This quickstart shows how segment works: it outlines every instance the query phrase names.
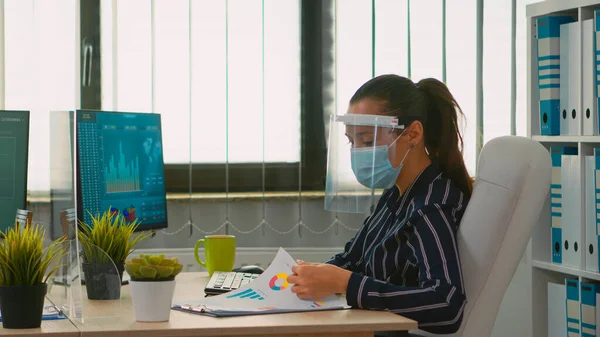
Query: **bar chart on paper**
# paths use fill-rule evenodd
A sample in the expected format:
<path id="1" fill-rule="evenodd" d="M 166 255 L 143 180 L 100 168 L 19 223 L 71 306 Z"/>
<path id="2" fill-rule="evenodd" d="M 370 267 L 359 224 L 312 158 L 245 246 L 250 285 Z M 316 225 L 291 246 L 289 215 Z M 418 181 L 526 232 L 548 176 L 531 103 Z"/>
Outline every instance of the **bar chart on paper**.
<path id="1" fill-rule="evenodd" d="M 251 288 L 249 288 L 240 292 L 227 296 L 227 298 L 234 298 L 236 297 L 241 299 L 245 298 L 257 300 L 264 300 L 264 294 L 261 294 Z"/>
<path id="2" fill-rule="evenodd" d="M 281 247 L 274 259 L 266 270 L 252 282 L 230 292 L 198 300 L 194 300 L 175 305 L 174 309 L 195 313 L 205 313 L 217 316 L 231 316 L 264 313 L 309 311 L 339 309 L 349 308 L 342 300 L 335 295 L 330 295 L 322 298 L 300 299 L 292 290 L 293 284 L 288 283 L 288 276 L 293 275 L 292 268 L 296 261 Z"/>

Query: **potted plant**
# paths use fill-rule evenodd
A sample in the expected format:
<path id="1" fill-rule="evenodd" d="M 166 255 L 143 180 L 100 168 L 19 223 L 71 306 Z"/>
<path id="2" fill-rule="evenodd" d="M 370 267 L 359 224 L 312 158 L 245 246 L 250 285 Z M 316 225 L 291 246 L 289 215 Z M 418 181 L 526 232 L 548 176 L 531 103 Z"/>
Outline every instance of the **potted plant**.
<path id="1" fill-rule="evenodd" d="M 165 258 L 164 254 L 158 255 L 151 255 L 141 254 L 139 258 L 133 258 L 125 263 L 125 268 L 131 278 L 130 285 L 136 321 L 145 322 L 154 322 L 169 321 L 170 313 L 175 287 L 175 278 L 181 271 L 183 267 L 179 262 L 177 257 L 169 258 Z"/>
<path id="2" fill-rule="evenodd" d="M 51 243 L 48 247 L 44 248 L 45 229 L 39 225 L 19 226 L 12 227 L 3 233 L 4 239 L 0 244 L 0 308 L 3 327 L 9 329 L 39 328 L 41 324 L 45 297 L 48 289 L 47 280 L 60 266 L 55 266 L 54 262 L 58 259 L 62 259 L 67 253 L 64 236 Z M 48 271 L 52 264 L 53 268 Z"/>
<path id="3" fill-rule="evenodd" d="M 78 235 L 83 251 L 82 258 L 82 266 L 88 299 L 93 300 L 108 300 L 119 299 L 125 260 L 139 242 L 149 237 L 151 233 L 142 233 L 136 236 L 133 235 L 138 225 L 137 219 L 128 223 L 122 214 L 109 209 L 101 215 L 92 216 L 92 224 L 80 223 Z"/>

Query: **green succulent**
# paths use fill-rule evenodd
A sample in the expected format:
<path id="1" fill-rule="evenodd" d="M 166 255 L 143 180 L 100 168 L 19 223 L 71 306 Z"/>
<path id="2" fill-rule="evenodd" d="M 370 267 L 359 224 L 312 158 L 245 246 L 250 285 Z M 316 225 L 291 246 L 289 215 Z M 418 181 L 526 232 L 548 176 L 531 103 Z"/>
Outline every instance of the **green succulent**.
<path id="1" fill-rule="evenodd" d="M 164 254 L 157 255 L 141 254 L 139 258 L 133 258 L 125 262 L 125 269 L 132 279 L 147 280 L 168 280 L 173 279 L 180 273 L 183 268 L 183 265 L 179 263 L 178 257 L 166 258 Z"/>

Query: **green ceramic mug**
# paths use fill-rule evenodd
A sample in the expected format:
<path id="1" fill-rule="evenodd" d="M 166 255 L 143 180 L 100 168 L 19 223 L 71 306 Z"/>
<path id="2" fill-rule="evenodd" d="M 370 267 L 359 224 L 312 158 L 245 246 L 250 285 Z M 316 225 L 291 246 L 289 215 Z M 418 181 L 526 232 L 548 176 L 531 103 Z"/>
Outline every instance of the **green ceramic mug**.
<path id="1" fill-rule="evenodd" d="M 197 241 L 194 250 L 196 262 L 200 265 L 208 269 L 209 275 L 212 275 L 214 271 L 222 271 L 227 272 L 232 271 L 235 262 L 236 244 L 236 238 L 232 235 L 210 235 Z M 203 245 L 204 246 L 205 256 L 205 261 L 201 260 L 198 253 L 198 249 Z"/>

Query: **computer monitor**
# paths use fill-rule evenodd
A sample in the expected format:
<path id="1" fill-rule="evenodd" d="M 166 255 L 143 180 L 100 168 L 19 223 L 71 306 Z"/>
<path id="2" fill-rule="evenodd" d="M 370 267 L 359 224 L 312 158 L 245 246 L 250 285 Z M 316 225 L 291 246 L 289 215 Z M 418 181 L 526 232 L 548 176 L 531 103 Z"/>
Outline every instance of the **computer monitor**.
<path id="1" fill-rule="evenodd" d="M 8 228 L 14 226 L 17 209 L 26 209 L 27 187 L 28 153 L 29 125 L 30 115 L 29 111 L 0 111 L 0 230 L 4 232 Z"/>
<path id="2" fill-rule="evenodd" d="M 76 114 L 77 182 L 77 218 L 88 224 L 92 223 L 91 215 L 101 214 L 109 209 L 123 215 L 128 223 L 137 219 L 139 223 L 137 230 L 146 230 L 164 228 L 168 227 L 161 129 L 161 119 L 160 114 L 77 110 Z"/>

